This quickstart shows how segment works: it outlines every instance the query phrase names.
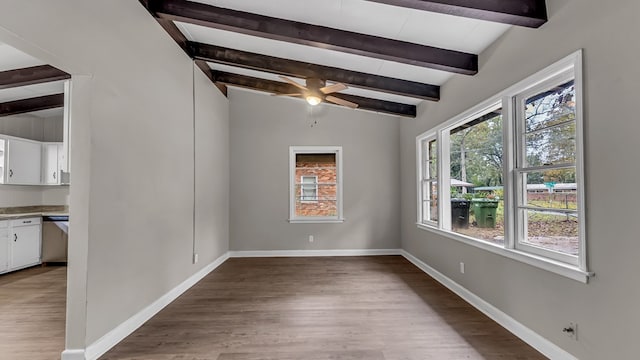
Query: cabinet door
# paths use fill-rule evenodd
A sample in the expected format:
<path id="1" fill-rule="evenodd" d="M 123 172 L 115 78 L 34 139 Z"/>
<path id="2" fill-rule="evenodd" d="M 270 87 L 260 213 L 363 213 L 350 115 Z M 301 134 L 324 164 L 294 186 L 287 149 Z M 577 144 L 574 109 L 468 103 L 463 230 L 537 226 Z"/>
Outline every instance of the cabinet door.
<path id="1" fill-rule="evenodd" d="M 7 226 L 3 227 L 3 224 L 0 224 L 0 273 L 6 272 L 8 270 L 9 262 L 9 250 L 8 235 L 8 231 Z"/>
<path id="2" fill-rule="evenodd" d="M 43 149 L 42 163 L 42 184 L 52 185 L 59 184 L 59 145 L 47 143 L 42 145 Z"/>
<path id="3" fill-rule="evenodd" d="M 35 185 L 40 184 L 41 178 L 40 174 L 41 170 L 41 145 L 40 143 L 14 139 L 8 139 L 7 154 L 7 166 L 5 183 L 12 184 Z"/>
<path id="4" fill-rule="evenodd" d="M 0 139 L 0 183 L 5 183 L 5 172 L 6 158 L 5 156 L 6 152 L 5 143 L 6 145 L 6 140 L 4 139 Z"/>
<path id="5" fill-rule="evenodd" d="M 64 144 L 62 143 L 57 143 L 58 164 L 58 183 L 60 183 L 60 171 L 64 170 L 66 168 L 64 164 L 66 164 L 67 159 L 66 154 L 64 151 Z"/>
<path id="6" fill-rule="evenodd" d="M 12 227 L 12 233 L 9 240 L 11 247 L 11 255 L 10 268 L 13 269 L 40 263 L 41 239 L 41 234 L 40 225 L 29 225 L 29 226 Z"/>

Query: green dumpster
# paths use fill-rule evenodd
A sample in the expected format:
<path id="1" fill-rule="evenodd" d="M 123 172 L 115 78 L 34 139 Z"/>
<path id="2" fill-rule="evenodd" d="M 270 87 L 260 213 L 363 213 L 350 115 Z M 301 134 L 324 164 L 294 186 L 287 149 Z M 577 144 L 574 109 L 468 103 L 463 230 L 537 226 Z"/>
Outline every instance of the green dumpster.
<path id="1" fill-rule="evenodd" d="M 495 228 L 496 222 L 496 214 L 499 201 L 491 199 L 472 199 L 472 206 L 474 213 L 477 225 L 480 228 Z"/>

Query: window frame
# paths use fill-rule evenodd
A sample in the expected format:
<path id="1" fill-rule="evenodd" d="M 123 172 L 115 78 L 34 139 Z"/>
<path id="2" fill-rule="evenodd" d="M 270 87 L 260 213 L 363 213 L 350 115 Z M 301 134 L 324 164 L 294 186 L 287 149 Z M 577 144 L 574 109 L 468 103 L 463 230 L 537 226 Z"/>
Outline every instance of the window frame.
<path id="1" fill-rule="evenodd" d="M 417 151 L 417 171 L 418 227 L 509 258 L 585 283 L 595 274 L 588 271 L 586 248 L 586 215 L 585 211 L 583 105 L 582 50 L 579 50 L 491 97 L 483 102 L 416 137 Z M 522 187 L 517 180 L 523 169 L 516 166 L 522 163 L 520 159 L 523 151 L 519 140 L 522 116 L 517 113 L 518 107 L 517 98 L 565 78 L 570 73 L 574 81 L 576 105 L 576 138 L 575 159 L 578 214 L 579 218 L 578 227 L 579 246 L 577 259 L 572 262 L 570 258 L 550 256 L 551 250 L 533 251 L 528 247 L 519 245 L 520 222 L 517 218 L 518 210 L 517 196 Z M 503 145 L 504 213 L 505 245 L 496 244 L 453 232 L 451 228 L 450 205 L 450 194 L 447 190 L 450 180 L 450 147 L 449 131 L 485 113 L 496 106 L 502 106 Z M 438 202 L 439 224 L 422 222 L 422 197 L 421 186 L 423 161 L 421 151 L 421 142 L 435 136 L 438 146 Z"/>
<path id="2" fill-rule="evenodd" d="M 429 145 L 432 141 L 436 141 L 436 162 L 438 168 L 440 166 L 438 155 L 438 149 L 439 143 L 436 132 L 432 132 L 416 139 L 416 153 L 418 165 L 417 180 L 418 203 L 417 222 L 424 225 L 437 227 L 441 219 L 440 206 L 437 204 L 438 219 L 434 220 L 431 219 L 431 212 L 429 211 L 429 219 L 425 220 L 424 213 L 424 181 L 436 184 L 438 204 L 441 202 L 440 186 L 437 186 L 439 169 L 437 168 L 435 176 L 431 176 L 430 171 L 431 167 L 427 165 L 425 170 L 425 164 L 430 163 L 430 151 L 431 149 Z M 430 174 L 428 178 L 425 177 L 425 171 Z M 426 151 L 422 144 L 427 144 Z"/>
<path id="3" fill-rule="evenodd" d="M 289 146 L 289 216 L 288 221 L 291 223 L 340 223 L 344 222 L 343 211 L 343 160 L 342 155 L 343 153 L 342 146 Z M 296 215 L 296 154 L 334 154 L 336 161 L 336 216 L 300 216 Z M 318 195 L 317 180 L 316 181 L 316 196 Z"/>
<path id="4" fill-rule="evenodd" d="M 548 164 L 532 166 L 526 163 L 526 120 L 524 115 L 525 109 L 525 103 L 527 99 L 553 87 L 575 79 L 575 73 L 573 69 L 568 69 L 513 96 L 514 108 L 515 131 L 514 140 L 516 158 L 515 166 L 513 170 L 514 196 L 514 221 L 515 225 L 514 248 L 541 256 L 546 257 L 576 266 L 580 264 L 580 254 L 584 252 L 579 229 L 578 257 L 526 244 L 523 241 L 526 236 L 526 222 L 524 213 L 528 210 L 521 202 L 528 191 L 522 175 L 532 172 L 538 172 L 572 167 L 576 167 L 576 180 L 577 209 L 579 222 L 578 229 L 584 222 L 584 214 L 583 207 L 579 200 L 578 194 L 583 191 L 577 179 L 584 177 L 578 171 L 578 158 L 582 156 L 578 151 L 578 142 L 583 142 L 578 136 L 578 126 L 583 122 L 578 117 L 578 108 L 582 102 L 578 100 L 576 81 L 574 87 L 576 94 L 576 116 L 575 120 L 576 130 L 576 160 L 571 163 Z"/>

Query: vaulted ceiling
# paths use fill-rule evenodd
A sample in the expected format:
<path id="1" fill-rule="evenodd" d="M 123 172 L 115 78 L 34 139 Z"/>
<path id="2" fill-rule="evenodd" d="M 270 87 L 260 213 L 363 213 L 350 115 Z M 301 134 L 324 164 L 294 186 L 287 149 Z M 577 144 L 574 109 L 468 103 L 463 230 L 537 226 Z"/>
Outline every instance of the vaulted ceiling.
<path id="1" fill-rule="evenodd" d="M 223 92 L 230 86 L 252 89 L 274 94 L 293 94 L 301 90 L 279 77 L 284 75 L 303 85 L 307 78 L 325 79 L 329 85 L 340 81 L 350 88 L 331 95 L 339 100 L 357 103 L 360 109 L 411 117 L 416 115 L 416 105 L 423 101 L 439 101 L 440 87 L 452 76 L 472 76 L 478 72 L 478 55 L 512 26 L 539 27 L 547 21 L 545 0 L 325 0 L 321 1 L 279 0 L 260 1 L 254 0 L 139 0 L 169 34 Z"/>

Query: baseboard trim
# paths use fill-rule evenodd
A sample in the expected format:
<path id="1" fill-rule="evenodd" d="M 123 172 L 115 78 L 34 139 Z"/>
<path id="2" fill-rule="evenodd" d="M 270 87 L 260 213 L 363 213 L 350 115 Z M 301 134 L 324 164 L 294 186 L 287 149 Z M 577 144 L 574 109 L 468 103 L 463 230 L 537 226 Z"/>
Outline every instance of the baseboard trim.
<path id="1" fill-rule="evenodd" d="M 61 360 L 85 360 L 85 350 L 83 349 L 67 349 L 62 352 L 61 356 Z"/>
<path id="2" fill-rule="evenodd" d="M 254 251 L 229 251 L 229 257 L 234 258 L 265 257 L 326 257 L 349 256 L 372 256 L 395 255 L 401 255 L 401 249 L 339 249 L 337 250 L 276 250 Z"/>
<path id="3" fill-rule="evenodd" d="M 550 359 L 555 359 L 578 360 L 577 358 L 535 332 L 497 308 L 438 271 L 425 263 L 405 250 L 401 250 L 401 255 L 423 271 L 459 296 L 480 311 L 525 342 L 539 351 Z"/>
<path id="4" fill-rule="evenodd" d="M 174 300 L 223 263 L 229 258 L 229 253 L 227 252 L 168 292 L 148 306 L 119 325 L 108 333 L 87 347 L 84 357 L 80 358 L 62 358 L 65 360 L 75 360 L 79 359 L 84 360 L 95 360 L 101 356 L 114 346 L 132 333 Z M 67 350 L 71 352 L 75 350 Z"/>

